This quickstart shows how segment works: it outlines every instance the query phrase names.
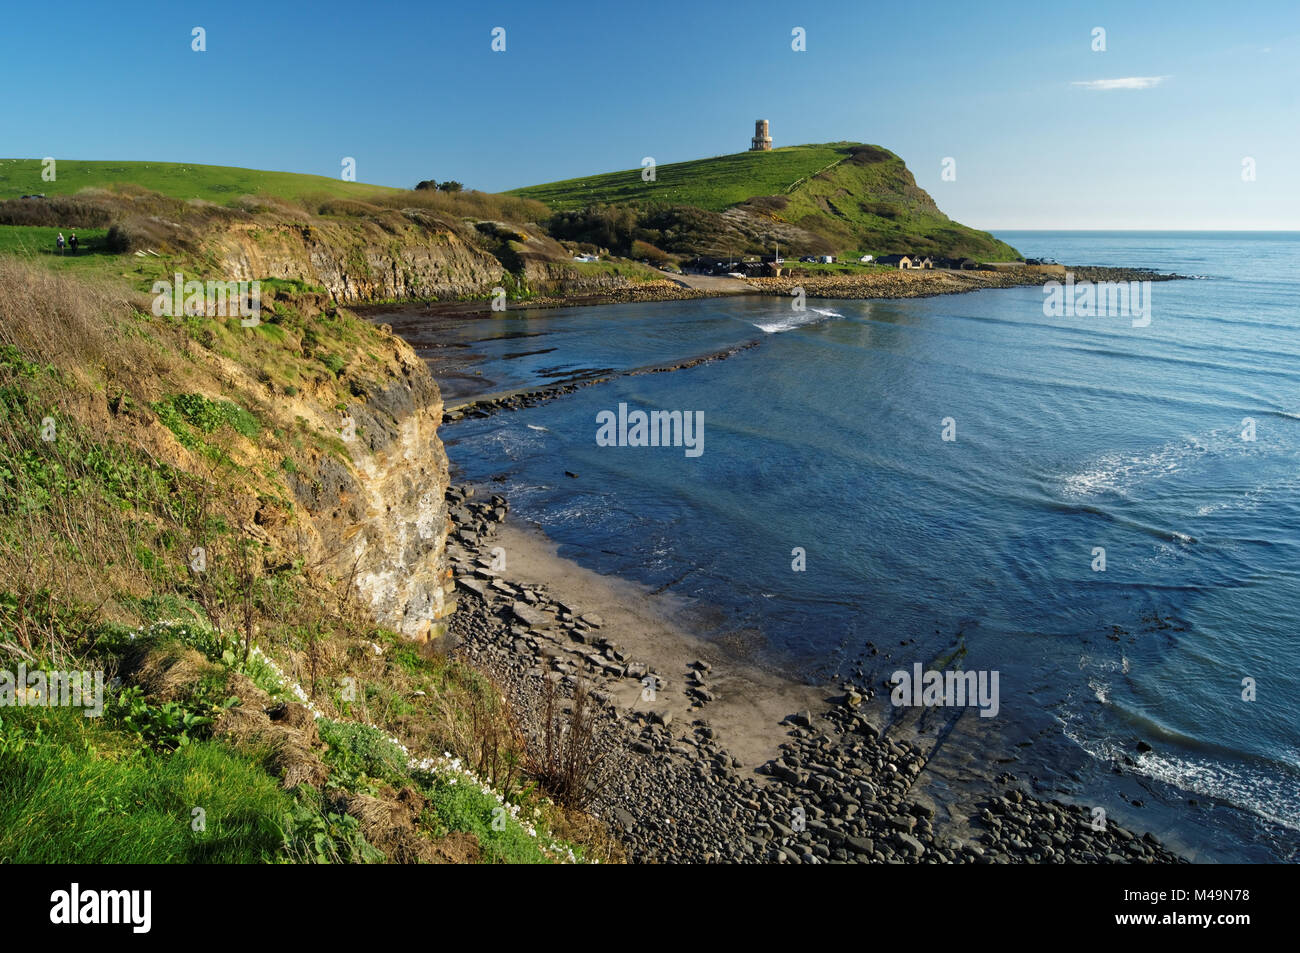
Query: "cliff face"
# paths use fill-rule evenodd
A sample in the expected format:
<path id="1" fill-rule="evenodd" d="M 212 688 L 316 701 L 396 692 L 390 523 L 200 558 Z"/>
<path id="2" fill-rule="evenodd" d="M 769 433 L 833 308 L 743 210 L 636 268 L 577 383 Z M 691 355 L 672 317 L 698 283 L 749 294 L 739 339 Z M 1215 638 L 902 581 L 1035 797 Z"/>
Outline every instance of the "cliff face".
<path id="1" fill-rule="evenodd" d="M 448 461 L 437 432 L 443 413 L 442 398 L 425 365 L 404 344 L 394 352 L 401 373 L 363 404 L 349 406 L 361 430 L 367 434 L 366 453 L 354 458 L 361 477 L 361 521 L 343 531 L 357 571 L 353 585 L 378 621 L 410 638 L 422 641 L 442 636 L 446 626 L 439 621 L 454 608 L 453 587 L 447 563 L 446 542 L 449 525 L 445 498 L 448 485 Z"/>
<path id="2" fill-rule="evenodd" d="M 338 199 L 297 203 L 247 196 L 230 206 L 183 201 L 139 188 L 116 192 L 86 192 L 74 198 L 56 196 L 45 202 L 0 201 L 0 223 L 84 228 L 114 225 L 136 257 L 136 280 L 147 289 L 156 277 L 169 281 L 177 271 L 190 278 L 248 281 L 275 279 L 295 281 L 325 289 L 330 304 L 344 306 L 380 302 L 488 298 L 500 287 L 516 298 L 521 294 L 592 294 L 624 289 L 661 277 L 648 268 L 629 262 L 583 265 L 574 263 L 572 252 L 533 222 L 502 221 L 498 213 L 545 216 L 544 207 L 473 193 L 446 208 L 404 207 Z"/>
<path id="3" fill-rule="evenodd" d="M 365 331 L 381 337 L 388 352 L 378 363 L 348 376 L 348 399 L 332 406 L 317 400 L 292 406 L 293 415 L 319 432 L 340 433 L 342 453 L 318 448 L 285 481 L 307 519 L 295 522 L 292 544 L 314 565 L 345 584 L 378 623 L 414 640 L 438 639 L 446 631 L 442 619 L 455 608 L 445 549 L 449 525 L 445 497 L 448 484 L 448 461 L 437 431 L 444 410 L 440 393 L 425 363 L 400 338 L 366 325 Z"/>
<path id="4" fill-rule="evenodd" d="M 43 216 L 97 216 L 124 224 L 135 252 L 140 293 L 158 276 L 219 277 L 223 280 L 306 282 L 322 292 L 263 285 L 261 323 L 243 328 L 237 319 L 164 320 L 124 288 L 111 291 L 106 313 L 85 318 L 133 341 L 147 341 L 145 364 L 115 346 L 95 361 L 70 360 L 65 372 L 96 378 L 84 402 L 98 408 L 112 390 L 116 407 L 95 422 L 110 442 L 133 446 L 207 486 L 229 529 L 210 542 L 218 566 L 250 540 L 260 544 L 266 574 L 300 570 L 325 592 L 351 595 L 379 623 L 413 640 L 438 639 L 456 602 L 446 560 L 448 462 L 437 433 L 443 410 L 441 396 L 427 367 L 403 340 L 339 308 L 373 301 L 485 298 L 498 288 L 541 293 L 619 290 L 655 277 L 648 269 L 624 263 L 587 269 L 573 265 L 572 254 L 534 225 L 341 200 L 298 206 L 264 197 L 227 208 L 137 190 L 89 194 L 35 209 Z M 69 283 L 33 301 L 34 329 L 57 323 L 48 302 L 90 300 L 91 288 Z M 181 525 L 170 539 L 183 540 L 196 529 Z M 165 558 L 185 565 L 189 556 L 169 552 Z M 33 331 L 37 354 L 50 343 Z"/>
<path id="5" fill-rule="evenodd" d="M 6 433 L 35 445 L 19 457 L 37 482 L 72 467 L 76 476 L 57 484 L 85 526 L 29 532 L 33 543 L 48 547 L 47 562 L 75 558 L 78 570 L 50 570 L 49 578 L 108 617 L 140 621 L 140 600 L 181 598 L 201 607 L 211 625 L 226 632 L 277 632 L 289 641 L 312 637 L 293 630 L 296 611 L 307 601 L 323 603 L 336 621 L 363 615 L 411 640 L 437 639 L 454 604 L 446 556 L 448 462 L 437 431 L 444 411 L 441 396 L 427 366 L 402 339 L 329 303 L 324 295 L 279 289 L 263 297 L 259 324 L 244 327 L 238 317 L 177 319 L 150 314 L 147 298 L 110 283 L 92 283 L 0 257 L 1 379 L 19 381 L 7 389 Z M 30 424 L 15 424 L 13 408 L 57 423 L 51 432 L 64 443 L 51 449 Z M 54 500 L 39 482 L 22 500 Z M 13 463 L 9 463 L 0 490 L 13 493 Z M 66 530 L 73 545 L 57 542 Z"/>
<path id="6" fill-rule="evenodd" d="M 393 333 L 349 314 L 341 306 L 375 301 L 486 298 L 502 287 L 512 294 L 618 291 L 659 277 L 646 267 L 624 262 L 576 266 L 570 251 L 535 225 L 500 220 L 509 213 L 537 216 L 538 209 L 472 194 L 446 208 L 368 203 L 339 198 L 297 204 L 259 195 L 225 207 L 129 188 L 13 206 L 39 221 L 114 223 L 133 254 L 135 289 L 15 270 L 8 280 L 27 312 L 8 303 L 0 341 L 13 313 L 30 313 L 24 345 L 40 364 L 56 364 L 77 386 L 75 415 L 114 453 L 121 447 L 180 474 L 203 502 L 190 507 L 161 506 L 147 518 L 165 529 L 141 573 L 163 564 L 184 569 L 197 542 L 221 573 L 246 572 L 308 588 L 344 616 L 348 601 L 359 603 L 376 622 L 413 640 L 440 639 L 455 601 L 446 558 L 448 461 L 437 432 L 443 413 L 441 395 L 425 363 Z M 209 301 L 206 315 L 153 315 L 153 281 L 180 273 L 187 279 L 303 282 L 317 290 L 263 284 L 260 323 L 246 327 Z M 69 333 L 47 333 L 66 320 L 69 307 L 97 335 L 114 342 L 69 351 Z M 181 573 L 174 588 L 186 597 L 216 585 Z M 224 619 L 233 601 L 212 602 L 210 611 Z"/>
<path id="7" fill-rule="evenodd" d="M 315 218 L 312 222 L 236 223 L 206 233 L 202 250 L 216 260 L 223 275 L 232 280 L 293 279 L 324 287 L 334 302 L 347 305 L 389 300 L 420 300 L 488 297 L 498 287 L 548 294 L 594 294 L 626 289 L 658 276 L 634 263 L 624 263 L 613 271 L 590 273 L 575 265 L 568 251 L 535 227 L 489 222 L 459 228 L 417 212 L 387 215 L 380 223 L 354 218 L 343 224 Z"/>
<path id="8" fill-rule="evenodd" d="M 222 272 L 239 281 L 272 278 L 296 279 L 322 286 L 342 305 L 369 301 L 483 295 L 502 283 L 507 271 L 498 259 L 454 230 L 429 222 L 422 228 L 412 224 L 383 227 L 371 222 L 356 221 L 343 225 L 328 222 L 265 224 L 240 223 L 205 237 L 205 251 L 215 257 Z"/>

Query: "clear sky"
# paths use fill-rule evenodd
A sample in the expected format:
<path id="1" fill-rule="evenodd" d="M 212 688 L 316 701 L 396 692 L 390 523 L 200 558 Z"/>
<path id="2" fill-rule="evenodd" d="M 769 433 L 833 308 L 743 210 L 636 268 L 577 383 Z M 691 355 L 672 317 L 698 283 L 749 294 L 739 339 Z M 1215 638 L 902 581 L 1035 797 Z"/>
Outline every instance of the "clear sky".
<path id="1" fill-rule="evenodd" d="M 356 158 L 358 180 L 409 187 L 428 177 L 493 191 L 591 173 L 735 152 L 747 149 L 755 118 L 768 118 L 776 145 L 843 140 L 874 142 L 896 151 L 950 216 L 980 228 L 1300 228 L 1300 1 L 1151 3 L 837 2 L 440 3 L 339 0 L 140 3 L 98 2 L 7 3 L 0 40 L 4 103 L 0 110 L 0 156 L 181 161 L 339 175 L 343 156 Z M 206 52 L 191 50 L 193 27 L 206 29 Z M 505 28 L 506 51 L 491 51 L 493 27 Z M 943 158 L 955 158 L 956 181 L 941 180 Z M 805 29 L 806 51 L 791 50 L 793 28 Z M 1105 52 L 1093 51 L 1095 27 L 1105 28 Z M 1255 181 L 1243 181 L 1243 159 L 1254 159 Z"/>

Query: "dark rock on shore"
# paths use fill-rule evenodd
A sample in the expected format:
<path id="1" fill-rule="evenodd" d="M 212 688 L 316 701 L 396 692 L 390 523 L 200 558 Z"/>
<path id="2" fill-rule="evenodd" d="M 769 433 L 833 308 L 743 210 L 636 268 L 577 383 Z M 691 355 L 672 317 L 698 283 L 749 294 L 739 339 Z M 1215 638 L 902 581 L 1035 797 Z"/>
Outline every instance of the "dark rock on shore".
<path id="1" fill-rule="evenodd" d="M 613 701 L 615 683 L 653 674 L 653 664 L 628 658 L 610 637 L 595 634 L 604 621 L 554 597 L 542 587 L 511 584 L 488 569 L 492 535 L 508 508 L 501 497 L 475 504 L 471 488 L 453 487 L 446 498 L 456 524 L 448 551 L 463 598 L 450 622 L 460 654 L 497 678 L 512 701 L 527 736 L 537 741 L 546 679 L 553 678 L 567 695 L 584 679 L 599 707 L 597 736 L 612 769 L 593 808 L 623 844 L 632 862 L 909 863 L 1172 863 L 1180 860 L 1149 835 L 1142 838 L 1113 824 L 1095 825 L 1087 808 L 1036 799 L 1011 786 L 1015 778 L 1003 775 L 975 818 L 941 818 L 917 785 L 927 765 L 920 746 L 874 727 L 862 711 L 871 691 L 846 683 L 840 701 L 823 712 L 801 711 L 788 716 L 789 736 L 778 757 L 749 773 L 726 749 L 713 727 L 703 718 L 680 724 L 665 707 L 644 712 L 617 709 Z M 693 663 L 687 684 L 703 685 L 708 663 Z"/>
<path id="2" fill-rule="evenodd" d="M 580 389 L 612 380 L 613 375 L 604 375 L 559 384 L 536 390 L 519 392 L 491 397 L 486 397 L 460 404 L 446 410 L 442 422 L 447 423 L 468 418 L 477 419 L 486 418 L 499 411 L 526 409 L 575 392 Z M 726 359 L 740 352 L 756 346 L 760 342 L 754 341 L 729 349 L 675 364 L 629 370 L 618 376 L 635 376 L 643 374 L 668 372 L 685 369 Z M 566 475 L 575 477 L 578 475 L 565 470 Z"/>

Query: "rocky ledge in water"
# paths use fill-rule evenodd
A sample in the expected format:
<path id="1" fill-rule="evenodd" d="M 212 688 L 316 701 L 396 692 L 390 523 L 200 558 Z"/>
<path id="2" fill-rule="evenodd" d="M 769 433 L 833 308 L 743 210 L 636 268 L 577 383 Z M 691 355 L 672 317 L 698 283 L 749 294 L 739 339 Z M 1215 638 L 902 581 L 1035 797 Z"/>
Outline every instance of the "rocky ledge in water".
<path id="1" fill-rule="evenodd" d="M 499 411 L 526 409 L 575 392 L 579 389 L 609 381 L 616 377 L 668 372 L 685 369 L 726 359 L 740 352 L 757 346 L 759 342 L 755 340 L 741 345 L 678 363 L 639 368 L 617 373 L 609 373 L 532 390 L 520 391 L 475 399 L 450 406 L 443 414 L 443 423 L 469 418 L 486 418 Z"/>
<path id="2" fill-rule="evenodd" d="M 987 289 L 1043 285 L 1064 280 L 1065 274 L 1021 269 L 1012 269 L 995 271 L 913 270 L 878 270 L 846 274 L 824 273 L 747 279 L 757 292 L 770 295 L 789 296 L 799 287 L 808 298 L 857 299 L 928 297 Z M 1169 281 L 1186 277 L 1144 269 L 1092 266 L 1067 266 L 1066 270 L 1076 282 Z"/>
<path id="3" fill-rule="evenodd" d="M 945 819 L 918 783 L 926 772 L 927 750 L 914 741 L 876 726 L 885 719 L 868 708 L 874 692 L 852 683 L 839 686 L 839 697 L 825 710 L 792 712 L 784 722 L 789 735 L 778 758 L 751 767 L 734 758 L 709 720 L 711 665 L 699 659 L 680 675 L 693 702 L 689 717 L 675 719 L 667 709 L 634 710 L 619 706 L 616 689 L 651 678 L 662 689 L 669 682 L 651 660 L 632 658 L 601 619 L 538 586 L 515 583 L 493 569 L 493 537 L 510 510 L 504 496 L 475 500 L 472 486 L 453 486 L 446 497 L 455 527 L 449 542 L 449 557 L 456 576 L 459 604 L 449 623 L 455 652 L 499 680 L 532 744 L 541 737 L 547 680 L 569 699 L 581 683 L 596 709 L 595 743 L 605 756 L 606 775 L 590 810 L 609 824 L 631 862 L 922 863 L 1181 863 L 1151 835 L 1138 836 L 1112 823 L 1095 831 L 1088 809 L 1025 795 L 1010 773 L 997 778 L 975 817 Z"/>

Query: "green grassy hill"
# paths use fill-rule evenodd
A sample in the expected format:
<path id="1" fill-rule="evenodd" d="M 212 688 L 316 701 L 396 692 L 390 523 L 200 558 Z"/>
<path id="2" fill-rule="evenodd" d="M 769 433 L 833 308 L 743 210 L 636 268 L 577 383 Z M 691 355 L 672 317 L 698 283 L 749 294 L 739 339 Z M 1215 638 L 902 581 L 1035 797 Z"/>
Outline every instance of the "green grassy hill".
<path id="1" fill-rule="evenodd" d="M 179 270 L 216 278 L 243 267 L 257 269 L 257 278 L 285 272 L 312 285 L 322 285 L 317 267 L 347 278 L 349 301 L 369 292 L 386 299 L 399 287 L 409 295 L 418 271 L 424 294 L 475 295 L 496 285 L 503 263 L 495 257 L 498 251 L 509 261 L 504 267 L 541 281 L 545 266 L 554 261 L 567 265 L 571 257 L 537 227 L 512 226 L 510 235 L 531 236 L 507 247 L 507 241 L 474 226 L 480 222 L 528 222 L 544 220 L 551 212 L 538 202 L 474 191 L 407 190 L 294 173 L 172 163 L 59 160 L 55 182 L 41 181 L 41 159 L 0 159 L 0 254 L 35 260 L 60 270 L 125 278 L 141 290 Z M 56 248 L 56 236 L 76 233 L 78 252 Z M 277 257 L 275 266 L 268 265 L 263 255 Z M 237 261 L 246 252 L 252 260 Z"/>
<path id="2" fill-rule="evenodd" d="M 900 157 L 878 146 L 843 142 L 786 147 L 766 152 L 749 152 L 657 166 L 655 182 L 643 181 L 640 168 L 515 189 L 508 194 L 540 200 L 563 215 L 578 216 L 578 210 L 602 205 L 635 209 L 640 239 L 676 252 L 705 252 L 738 242 L 751 250 L 784 240 L 791 253 L 833 251 L 840 254 L 912 252 L 1002 260 L 1019 258 L 1017 251 L 987 234 L 948 219 L 915 180 Z M 686 206 L 704 215 L 683 212 Z"/>
<path id="3" fill-rule="evenodd" d="M 388 187 L 350 182 L 322 176 L 218 166 L 159 162 L 94 161 L 58 159 L 55 167 L 56 181 L 42 181 L 42 162 L 38 159 L 0 159 L 0 200 L 28 194 L 67 195 L 89 188 L 110 188 L 117 185 L 130 184 L 182 200 L 201 199 L 224 205 L 246 195 L 268 195 L 295 201 L 307 196 L 324 195 L 341 198 L 363 199 L 399 191 Z"/>
<path id="4" fill-rule="evenodd" d="M 657 166 L 655 182 L 643 182 L 641 168 L 595 175 L 517 189 L 507 193 L 541 201 L 556 211 L 564 211 L 596 204 L 640 204 L 651 203 L 687 205 L 718 212 L 756 196 L 784 193 L 791 185 L 841 161 L 850 142 L 829 144 L 793 146 L 765 152 L 747 152 Z"/>

